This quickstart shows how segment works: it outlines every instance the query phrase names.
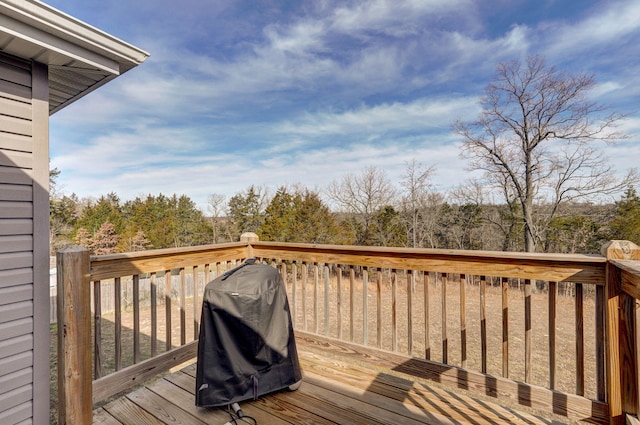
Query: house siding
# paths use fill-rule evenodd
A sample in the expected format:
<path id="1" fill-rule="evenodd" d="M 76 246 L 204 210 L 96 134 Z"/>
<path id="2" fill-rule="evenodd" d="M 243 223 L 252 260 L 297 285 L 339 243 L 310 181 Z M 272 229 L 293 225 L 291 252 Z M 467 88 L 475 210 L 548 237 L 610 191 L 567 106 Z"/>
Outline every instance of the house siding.
<path id="1" fill-rule="evenodd" d="M 48 127 L 47 98 L 47 78 L 46 66 L 0 54 L 0 424 L 48 423 L 48 356 L 49 336 L 48 327 L 38 323 L 40 316 L 48 312 L 48 273 L 42 263 L 48 263 Z M 43 289 L 47 291 L 47 297 L 42 297 Z M 44 236 L 37 235 L 44 228 Z"/>

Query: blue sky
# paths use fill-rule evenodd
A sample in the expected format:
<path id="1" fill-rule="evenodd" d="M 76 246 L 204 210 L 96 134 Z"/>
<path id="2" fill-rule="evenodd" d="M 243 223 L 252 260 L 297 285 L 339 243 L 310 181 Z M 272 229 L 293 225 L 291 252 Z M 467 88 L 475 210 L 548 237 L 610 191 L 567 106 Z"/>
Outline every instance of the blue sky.
<path id="1" fill-rule="evenodd" d="M 540 54 L 560 70 L 594 73 L 597 83 L 592 99 L 628 116 L 620 128 L 632 137 L 606 149 L 607 157 L 622 172 L 638 165 L 640 130 L 640 1 L 636 0 L 323 0 L 305 1 L 283 0 L 131 0 L 47 0 L 50 5 L 151 53 L 145 63 L 50 117 L 51 163 L 62 172 L 58 182 L 63 193 L 86 197 L 115 192 L 124 200 L 147 194 L 186 194 L 206 211 L 207 195 L 215 193 L 230 197 L 253 184 L 271 188 L 298 183 L 319 191 L 348 172 L 358 173 L 368 166 L 380 167 L 391 181 L 398 185 L 410 160 L 436 168 L 433 183 L 442 192 L 462 184 L 470 175 L 459 155 L 460 138 L 449 130 L 455 118 L 474 119 L 479 114 L 478 100 L 499 62 Z"/>

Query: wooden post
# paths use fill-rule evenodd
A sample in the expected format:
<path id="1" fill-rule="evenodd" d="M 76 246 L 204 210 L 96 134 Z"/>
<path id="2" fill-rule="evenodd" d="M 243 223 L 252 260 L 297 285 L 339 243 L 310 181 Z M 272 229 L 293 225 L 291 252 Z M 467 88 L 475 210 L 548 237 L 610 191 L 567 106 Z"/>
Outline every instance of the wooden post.
<path id="1" fill-rule="evenodd" d="M 253 248 L 251 244 L 253 242 L 258 242 L 259 238 L 257 234 L 252 232 L 244 232 L 240 237 L 240 242 L 244 242 L 248 244 L 247 247 L 247 258 L 253 258 L 254 256 L 253 252 Z"/>
<path id="2" fill-rule="evenodd" d="M 57 254 L 57 310 L 58 332 L 58 420 L 60 425 L 85 424 L 92 424 L 92 390 L 91 333 L 90 281 L 89 268 L 89 251 L 79 246 L 71 246 L 60 250 Z"/>
<path id="3" fill-rule="evenodd" d="M 610 424 L 624 424 L 626 412 L 635 413 L 635 404 L 637 400 L 637 374 L 634 348 L 635 344 L 635 330 L 633 326 L 634 321 L 625 320 L 626 305 L 625 296 L 621 289 L 621 272 L 619 268 L 609 262 L 606 266 L 605 307 L 606 370 L 606 383 L 607 401 L 609 405 Z M 602 255 L 609 260 L 635 260 L 640 259 L 640 248 L 629 241 L 616 241 L 609 242 L 602 247 Z M 634 341 L 631 345 L 628 341 Z"/>

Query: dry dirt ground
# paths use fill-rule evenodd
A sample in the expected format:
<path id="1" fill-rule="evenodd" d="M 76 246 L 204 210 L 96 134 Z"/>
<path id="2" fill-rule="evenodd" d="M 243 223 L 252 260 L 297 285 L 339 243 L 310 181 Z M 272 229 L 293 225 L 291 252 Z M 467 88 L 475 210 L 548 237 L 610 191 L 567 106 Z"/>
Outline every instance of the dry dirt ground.
<path id="1" fill-rule="evenodd" d="M 344 273 L 339 284 L 334 272 L 325 280 L 321 271 L 316 285 L 311 269 L 305 285 L 299 269 L 294 284 L 290 271 L 287 277 L 287 288 L 295 328 L 319 333 L 389 350 L 393 349 L 394 309 L 395 304 L 395 339 L 398 352 L 419 357 L 425 357 L 425 333 L 429 333 L 430 358 L 436 362 L 443 359 L 442 278 L 432 274 L 428 283 L 428 325 L 424 321 L 425 301 L 425 285 L 421 274 L 417 274 L 413 282 L 404 273 L 396 275 L 395 298 L 392 289 L 392 277 L 389 270 L 383 273 L 379 300 L 375 273 L 370 273 L 365 295 L 362 279 L 357 277 L 351 285 L 348 272 Z M 570 291 L 565 295 L 565 287 L 561 285 L 557 299 L 556 344 L 556 389 L 570 393 L 575 393 L 575 301 Z M 548 295 L 545 289 L 532 294 L 532 384 L 548 387 L 549 383 L 549 352 Z M 524 290 L 513 282 L 508 291 L 508 311 L 509 351 L 508 378 L 524 382 L 524 339 Z M 488 281 L 486 293 L 487 373 L 502 377 L 502 290 L 500 285 L 492 286 Z M 468 278 L 465 290 L 467 369 L 481 371 L 480 306 L 480 286 Z M 446 329 L 448 353 L 447 362 L 452 365 L 461 366 L 460 285 L 457 278 L 449 277 L 446 287 Z M 585 376 L 585 396 L 595 398 L 595 316 L 593 288 L 585 288 L 584 306 Z M 114 313 L 103 314 L 101 329 L 104 373 L 114 370 Z M 133 364 L 133 314 L 130 308 L 122 312 L 122 367 Z M 56 336 L 56 325 L 51 327 L 51 423 L 57 423 Z M 140 315 L 141 339 L 140 343 L 141 361 L 150 356 L 151 338 L 151 315 L 149 307 L 142 307 Z M 194 319 L 199 317 L 199 300 L 187 299 L 184 308 L 186 342 L 194 339 Z M 157 353 L 165 351 L 165 305 L 159 304 L 157 310 Z M 178 300 L 173 300 L 171 317 L 172 341 L 173 346 L 180 345 L 180 309 Z M 411 305 L 411 332 L 412 350 L 409 354 L 409 305 Z M 366 320 L 368 330 L 365 342 L 364 327 Z M 380 316 L 382 320 L 378 323 L 378 304 L 381 309 Z"/>

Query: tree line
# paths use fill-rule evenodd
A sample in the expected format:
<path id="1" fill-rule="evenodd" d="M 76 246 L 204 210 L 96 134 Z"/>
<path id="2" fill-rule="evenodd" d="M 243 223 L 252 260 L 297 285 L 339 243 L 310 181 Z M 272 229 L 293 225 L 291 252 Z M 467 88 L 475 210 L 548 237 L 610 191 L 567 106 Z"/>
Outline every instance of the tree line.
<path id="1" fill-rule="evenodd" d="M 637 171 L 633 168 L 620 177 L 604 155 L 604 146 L 629 137 L 615 130 L 625 117 L 588 98 L 596 87 L 595 76 L 583 73 L 571 74 L 547 65 L 543 57 L 532 55 L 525 60 L 500 63 L 480 102 L 481 112 L 476 120 L 455 120 L 451 130 L 461 138 L 462 156 L 469 160 L 468 169 L 482 172 L 479 177 L 446 194 L 435 190 L 432 183 L 435 166 L 426 166 L 414 160 L 408 164 L 400 182 L 390 182 L 381 168 L 367 167 L 358 173 L 348 173 L 319 191 L 300 186 L 281 186 L 272 193 L 269 187 L 251 186 L 227 199 L 218 193 L 209 197 L 207 216 L 186 195 L 151 195 L 122 203 L 114 192 L 94 200 L 80 200 L 73 196 L 51 196 L 51 241 L 54 249 L 66 243 L 75 242 L 101 253 L 215 243 L 238 240 L 240 233 L 252 230 L 264 240 L 292 242 L 545 252 L 597 252 L 604 240 L 624 238 L 638 243 L 638 197 L 634 188 L 640 181 Z"/>
<path id="2" fill-rule="evenodd" d="M 95 199 L 79 199 L 75 194 L 52 197 L 50 201 L 50 209 L 51 249 L 56 250 L 68 244 L 73 243 L 86 247 L 96 254 L 136 251 L 158 248 L 189 246 L 210 243 L 210 225 L 200 210 L 196 208 L 195 204 L 189 197 L 176 195 L 168 196 L 163 195 L 140 197 L 123 203 L 114 192 Z"/>
<path id="3" fill-rule="evenodd" d="M 471 202 L 462 190 L 446 194 L 435 191 L 426 180 L 414 179 L 434 172 L 432 168 L 426 173 L 417 171 L 416 164 L 408 164 L 405 178 L 398 189 L 387 179 L 383 171 L 374 167 L 365 168 L 358 174 L 347 174 L 320 192 L 300 185 L 279 187 L 273 192 L 267 187 L 253 185 L 227 199 L 219 194 L 210 194 L 207 215 L 186 195 L 149 195 L 122 202 L 114 192 L 95 199 L 79 199 L 75 194 L 52 197 L 50 205 L 52 251 L 73 243 L 85 246 L 96 254 L 103 254 L 238 241 L 243 232 L 255 232 L 261 240 L 285 242 L 453 249 L 524 251 L 523 221 L 516 205 L 485 203 L 479 198 Z M 626 239 L 640 244 L 640 198 L 633 187 L 629 187 L 618 201 L 610 203 L 567 203 L 551 221 L 543 217 L 535 225 L 540 236 L 540 252 L 578 253 L 597 253 L 603 243 L 612 239 Z"/>

